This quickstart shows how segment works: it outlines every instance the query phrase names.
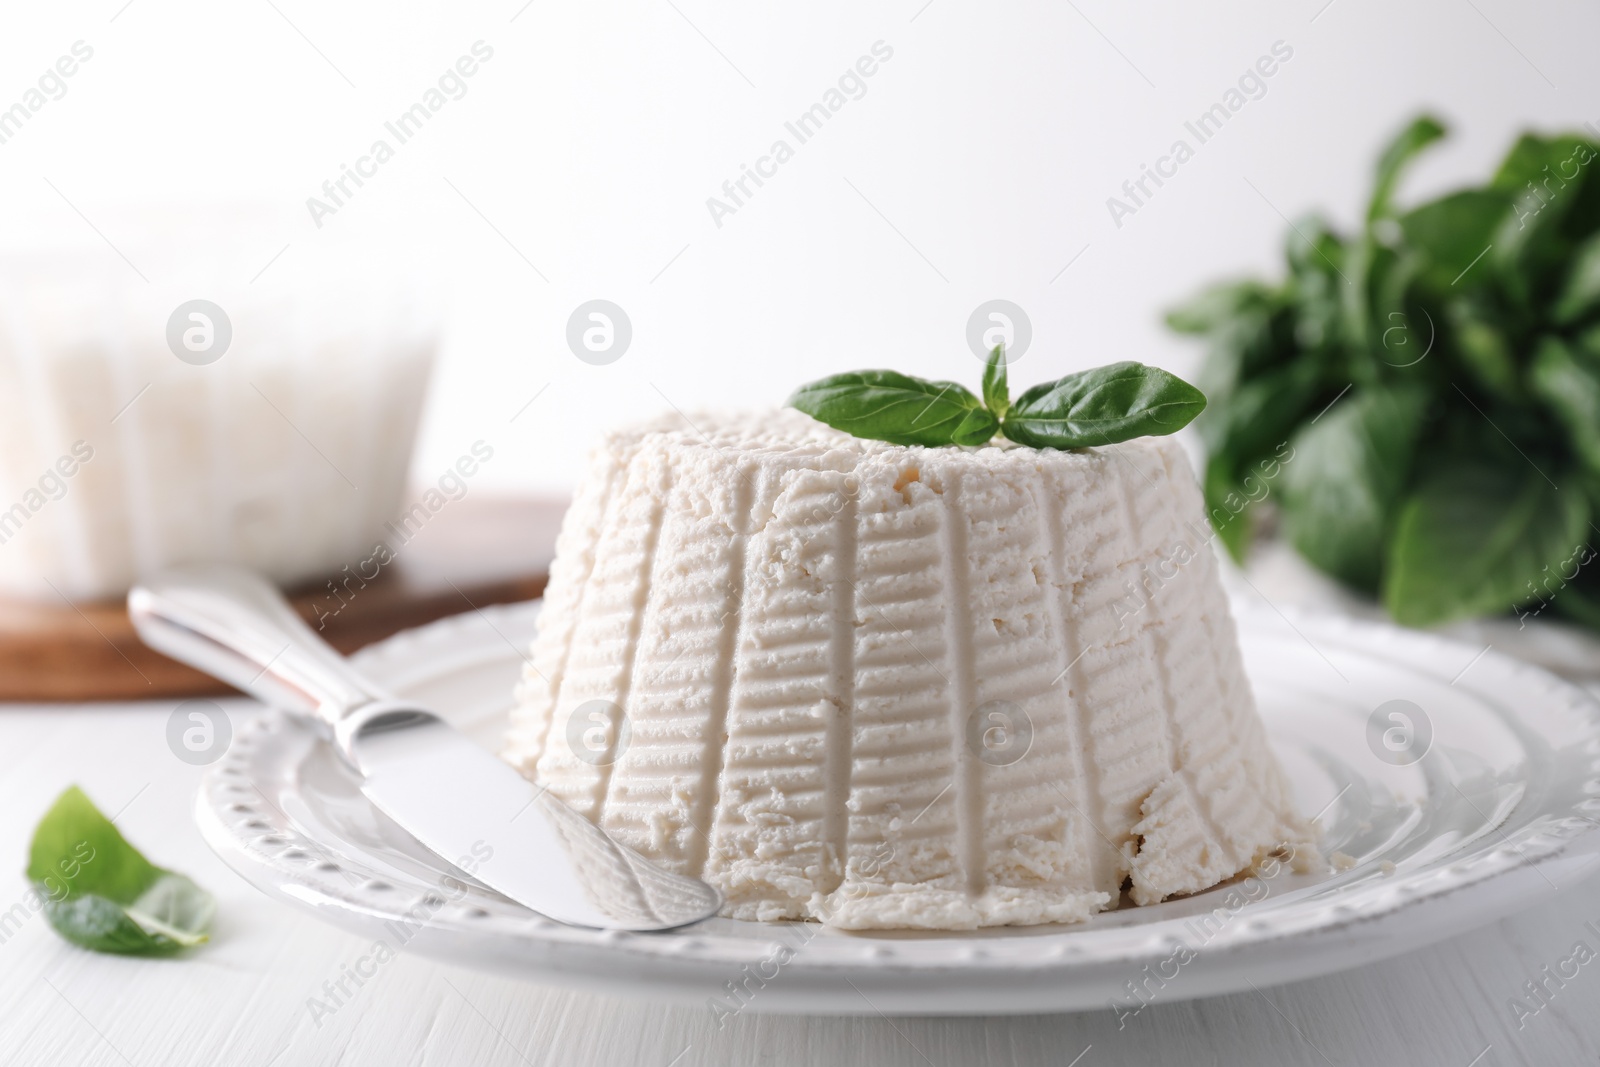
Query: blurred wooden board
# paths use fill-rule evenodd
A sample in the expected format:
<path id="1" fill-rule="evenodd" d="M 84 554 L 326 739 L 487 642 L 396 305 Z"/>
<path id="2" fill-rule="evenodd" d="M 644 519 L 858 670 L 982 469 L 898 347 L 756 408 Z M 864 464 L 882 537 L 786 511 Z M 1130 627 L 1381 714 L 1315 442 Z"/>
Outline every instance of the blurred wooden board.
<path id="1" fill-rule="evenodd" d="M 488 605 L 532 599 L 542 594 L 565 501 L 548 499 L 468 496 L 442 509 L 368 582 L 341 573 L 338 591 L 321 584 L 294 591 L 290 598 L 302 615 L 335 647 L 347 653 L 404 629 Z M 75 604 L 0 599 L 0 701 L 90 701 L 183 697 L 228 693 L 228 688 L 146 647 L 136 636 L 121 601 Z"/>

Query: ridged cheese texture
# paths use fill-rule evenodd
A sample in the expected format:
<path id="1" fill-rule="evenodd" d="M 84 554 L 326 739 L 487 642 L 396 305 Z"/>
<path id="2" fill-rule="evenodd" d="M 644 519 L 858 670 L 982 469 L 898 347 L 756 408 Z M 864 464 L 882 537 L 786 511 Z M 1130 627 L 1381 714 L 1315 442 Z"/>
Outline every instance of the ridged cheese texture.
<path id="1" fill-rule="evenodd" d="M 1163 438 L 1075 452 L 1009 446 L 919 448 L 859 440 L 790 410 L 731 418 L 671 420 L 611 435 L 597 452 L 561 533 L 535 641 L 513 715 L 506 758 L 614 836 L 671 869 L 702 877 L 726 894 L 725 916 L 755 920 L 818 919 L 843 928 L 951 929 L 1078 921 L 1127 897 L 1139 905 L 1205 889 L 1248 869 L 1273 849 L 1309 838 L 1254 708 L 1193 475 L 1180 447 Z"/>

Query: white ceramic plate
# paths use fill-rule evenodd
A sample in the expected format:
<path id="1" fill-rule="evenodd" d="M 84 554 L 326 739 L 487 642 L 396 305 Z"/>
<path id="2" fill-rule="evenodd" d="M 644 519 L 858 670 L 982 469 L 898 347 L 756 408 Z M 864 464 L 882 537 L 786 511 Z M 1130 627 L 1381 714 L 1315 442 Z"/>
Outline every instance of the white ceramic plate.
<path id="1" fill-rule="evenodd" d="M 718 919 L 662 935 L 597 932 L 552 924 L 481 888 L 456 881 L 439 861 L 363 799 L 352 777 L 312 732 L 273 712 L 243 731 L 203 783 L 196 814 L 205 837 L 226 862 L 257 887 L 367 937 L 467 966 L 520 975 L 542 983 L 756 1012 L 980 1014 L 1096 1009 L 1136 1012 L 1142 1004 L 1211 995 L 1319 975 L 1403 952 L 1524 908 L 1577 881 L 1600 847 L 1600 705 L 1584 691 L 1517 661 L 1424 634 L 1340 619 L 1245 612 L 1239 620 L 1245 657 L 1273 744 L 1291 772 L 1304 813 L 1319 816 L 1325 853 L 1348 855 L 1354 866 L 1240 881 L 1189 898 L 1102 914 L 1083 924 L 949 934 L 845 934 L 809 924 L 764 924 Z M 487 745 L 495 745 L 537 613 L 537 603 L 471 613 L 397 636 L 358 655 L 361 668 L 396 691 L 443 711 Z M 1412 755 L 1431 731 L 1427 754 L 1409 766 L 1393 765 L 1376 754 L 1405 739 L 1403 724 L 1376 710 L 1390 700 L 1412 701 Z"/>

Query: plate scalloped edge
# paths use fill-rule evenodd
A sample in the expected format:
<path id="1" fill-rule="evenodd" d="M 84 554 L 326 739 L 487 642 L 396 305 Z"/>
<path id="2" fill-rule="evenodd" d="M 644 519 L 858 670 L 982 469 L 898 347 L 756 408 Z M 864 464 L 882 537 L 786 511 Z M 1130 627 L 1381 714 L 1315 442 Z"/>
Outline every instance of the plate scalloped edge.
<path id="1" fill-rule="evenodd" d="M 459 904 L 444 902 L 428 883 L 404 886 L 306 835 L 255 786 L 290 744 L 312 744 L 310 734 L 278 713 L 267 713 L 237 735 L 232 750 L 206 774 L 195 809 L 207 842 L 252 883 L 283 898 L 314 907 L 331 919 L 391 921 L 423 908 L 431 928 L 471 935 L 494 934 L 538 941 L 551 951 L 562 946 L 735 968 L 769 955 L 791 924 L 766 925 L 718 919 L 670 935 L 603 932 L 561 926 L 473 889 Z M 1488 674 L 1495 685 L 1524 694 L 1542 690 L 1588 722 L 1587 777 L 1570 793 L 1564 810 L 1548 812 L 1501 835 L 1499 844 L 1436 860 L 1421 870 L 1344 885 L 1314 907 L 1278 907 L 1225 926 L 1205 945 L 1206 953 L 1253 946 L 1300 934 L 1330 932 L 1401 911 L 1561 855 L 1600 824 L 1600 703 L 1583 690 L 1533 666 L 1490 652 L 1475 663 L 1473 686 L 1482 687 Z M 920 937 L 860 937 L 823 929 L 805 942 L 805 968 L 838 972 L 896 970 L 927 972 L 950 968 L 1020 972 L 1081 964 L 1139 965 L 1174 949 L 1179 919 L 1096 929 L 1072 926 Z M 357 664 L 380 681 L 400 689 L 445 671 L 487 659 L 492 651 L 531 631 L 539 602 L 472 611 L 396 635 L 356 655 Z M 1279 618 L 1297 633 L 1308 629 L 1332 644 L 1381 642 L 1386 649 L 1414 650 L 1417 660 L 1467 647 L 1435 635 L 1342 618 L 1291 612 Z M 1265 611 L 1237 610 L 1243 634 L 1271 619 Z"/>

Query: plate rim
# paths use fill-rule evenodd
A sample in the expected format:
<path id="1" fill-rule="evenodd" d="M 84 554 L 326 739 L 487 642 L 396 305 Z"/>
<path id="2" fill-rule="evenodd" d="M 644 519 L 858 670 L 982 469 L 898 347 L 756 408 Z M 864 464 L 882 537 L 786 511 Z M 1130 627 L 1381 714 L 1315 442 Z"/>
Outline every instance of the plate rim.
<path id="1" fill-rule="evenodd" d="M 1583 780 L 1568 790 L 1569 810 L 1538 830 L 1521 826 L 1518 845 L 1502 832 L 1502 843 L 1440 856 L 1351 906 L 1348 901 L 1285 908 L 1229 926 L 1202 947 L 1208 959 L 1235 960 L 1287 938 L 1335 937 L 1557 859 L 1587 836 L 1584 852 L 1600 850 L 1600 699 L 1535 665 L 1489 650 L 1472 664 L 1496 674 L 1503 685 L 1538 685 L 1570 702 L 1569 710 L 1585 717 L 1587 736 L 1579 743 L 1587 759 Z M 933 976 L 956 970 L 966 977 L 1009 975 L 1031 979 L 1107 966 L 1130 968 L 1164 958 L 1183 942 L 1159 928 L 1186 917 L 1089 931 L 1074 925 L 1027 928 L 1038 932 L 955 932 L 926 936 L 864 937 L 836 931 L 810 938 L 788 967 L 815 976 Z M 255 887 L 346 925 L 392 920 L 407 910 L 391 886 L 354 887 L 311 877 L 310 866 L 285 857 L 310 845 L 282 813 L 252 805 L 239 812 L 241 791 L 248 791 L 250 756 L 271 739 L 299 729 L 282 712 L 267 711 L 239 734 L 226 757 L 208 769 L 196 800 L 196 817 L 208 845 Z M 817 924 L 740 924 L 772 931 L 769 939 L 717 932 L 724 919 L 662 935 L 592 931 L 562 926 L 526 912 L 520 922 L 506 913 L 490 913 L 501 936 L 516 931 L 525 954 L 592 955 L 658 963 L 682 969 L 737 968 L 770 954 L 784 931 Z M 473 630 L 521 631 L 537 617 L 540 601 L 478 609 L 403 632 L 358 652 L 355 663 L 388 685 L 415 685 L 477 660 L 504 659 L 504 651 L 471 650 Z M 1471 657 L 1476 649 L 1440 635 L 1325 613 L 1273 611 L 1315 650 L 1303 631 L 1414 651 L 1401 666 L 1432 678 L 1416 661 L 1419 652 L 1432 661 L 1453 650 Z M 462 953 L 449 942 L 484 934 L 483 915 L 442 908 L 430 916 L 430 939 L 419 939 L 418 949 L 462 962 Z M 1272 618 L 1264 610 L 1233 605 L 1241 636 Z M 1541 878 L 1525 878 L 1528 907 L 1556 892 L 1539 888 Z M 1392 955 L 1457 932 L 1447 928 L 1435 936 L 1382 953 Z M 1466 688 L 1483 689 L 1482 678 Z"/>

